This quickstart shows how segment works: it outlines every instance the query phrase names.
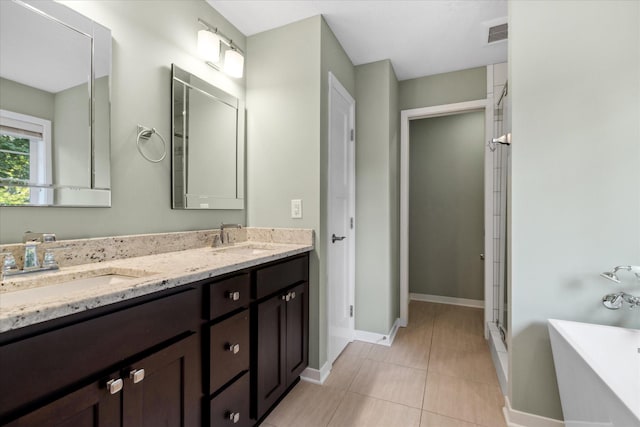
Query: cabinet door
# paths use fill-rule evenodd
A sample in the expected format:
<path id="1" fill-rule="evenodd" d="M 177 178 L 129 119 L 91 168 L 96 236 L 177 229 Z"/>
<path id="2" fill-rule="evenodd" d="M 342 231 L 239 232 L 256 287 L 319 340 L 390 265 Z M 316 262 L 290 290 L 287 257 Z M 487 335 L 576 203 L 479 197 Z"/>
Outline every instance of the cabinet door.
<path id="1" fill-rule="evenodd" d="M 286 382 L 288 386 L 294 382 L 308 365 L 308 309 L 309 305 L 308 292 L 308 283 L 303 283 L 290 290 L 290 298 L 286 305 L 286 372 L 287 378 Z"/>
<path id="2" fill-rule="evenodd" d="M 187 427 L 200 425 L 201 380 L 200 375 L 199 341 L 196 335 L 191 335 L 133 364 L 127 369 L 123 371 L 123 378 L 126 378 L 123 393 L 123 427 L 133 427 L 182 426 Z"/>
<path id="3" fill-rule="evenodd" d="M 273 405 L 286 389 L 285 345 L 286 333 L 286 302 L 279 296 L 275 296 L 257 305 L 257 343 L 256 347 L 257 363 L 255 375 L 257 396 L 255 400 L 257 407 L 256 419 L 258 419 Z"/>
<path id="4" fill-rule="evenodd" d="M 67 395 L 57 400 L 7 424 L 6 427 L 35 426 L 68 427 L 116 427 L 120 426 L 121 404 L 121 391 L 112 395 L 106 390 L 105 381 L 93 383 Z"/>

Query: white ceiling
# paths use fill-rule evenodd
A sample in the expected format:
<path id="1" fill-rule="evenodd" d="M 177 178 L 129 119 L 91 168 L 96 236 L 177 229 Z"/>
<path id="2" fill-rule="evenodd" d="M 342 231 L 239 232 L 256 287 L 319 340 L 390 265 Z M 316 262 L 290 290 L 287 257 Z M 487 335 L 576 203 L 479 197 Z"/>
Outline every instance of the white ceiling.
<path id="1" fill-rule="evenodd" d="M 355 66 L 390 58 L 399 81 L 412 78 L 503 62 L 507 61 L 507 42 L 499 42 L 488 46 L 487 37 L 488 27 L 507 22 L 507 0 L 280 0 L 205 0 L 244 34 L 249 36 L 315 15 L 322 14 Z"/>

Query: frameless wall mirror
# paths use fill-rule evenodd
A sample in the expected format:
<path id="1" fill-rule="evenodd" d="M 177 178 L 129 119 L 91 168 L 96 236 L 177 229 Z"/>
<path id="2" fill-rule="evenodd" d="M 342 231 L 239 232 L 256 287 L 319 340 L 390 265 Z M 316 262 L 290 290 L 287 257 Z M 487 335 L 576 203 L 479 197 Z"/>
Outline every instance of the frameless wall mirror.
<path id="1" fill-rule="evenodd" d="M 110 184 L 110 105 L 111 31 L 67 7 L 49 0 L 1 0 L 0 5 L 0 206 L 84 206 L 109 207 L 111 203 Z"/>
<path id="2" fill-rule="evenodd" d="M 244 106 L 241 100 L 181 69 L 173 63 L 172 71 L 172 200 L 174 209 L 244 209 Z"/>

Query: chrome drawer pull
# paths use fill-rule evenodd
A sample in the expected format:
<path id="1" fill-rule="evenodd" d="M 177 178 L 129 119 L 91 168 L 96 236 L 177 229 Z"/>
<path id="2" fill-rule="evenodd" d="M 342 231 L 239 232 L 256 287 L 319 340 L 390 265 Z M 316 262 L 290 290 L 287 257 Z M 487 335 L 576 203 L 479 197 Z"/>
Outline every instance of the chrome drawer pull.
<path id="1" fill-rule="evenodd" d="M 235 292 L 228 291 L 226 294 L 227 298 L 231 300 L 232 301 L 238 301 L 240 298 L 240 293 L 237 291 L 233 291 Z"/>
<path id="2" fill-rule="evenodd" d="M 225 347 L 226 350 L 233 353 L 233 354 L 237 354 L 240 350 L 240 348 L 239 344 L 232 344 L 228 343 Z"/>
<path id="3" fill-rule="evenodd" d="M 106 384 L 108 390 L 110 394 L 114 395 L 121 391 L 123 387 L 123 383 L 122 379 L 118 378 L 119 379 L 113 379 L 109 380 Z"/>
<path id="4" fill-rule="evenodd" d="M 234 423 L 235 424 L 239 422 L 240 418 L 240 414 L 237 412 L 228 412 L 227 415 L 228 419 Z"/>
<path id="5" fill-rule="evenodd" d="M 135 369 L 130 372 L 129 378 L 132 379 L 134 384 L 141 382 L 144 379 L 145 375 L 145 370 L 143 369 L 135 370 Z"/>

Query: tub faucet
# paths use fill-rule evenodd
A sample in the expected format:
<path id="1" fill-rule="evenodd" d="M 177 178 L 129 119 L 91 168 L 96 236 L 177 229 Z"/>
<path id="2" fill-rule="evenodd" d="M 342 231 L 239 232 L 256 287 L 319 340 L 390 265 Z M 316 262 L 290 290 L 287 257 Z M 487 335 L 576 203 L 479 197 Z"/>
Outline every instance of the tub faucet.
<path id="1" fill-rule="evenodd" d="M 621 283 L 620 279 L 618 278 L 617 273 L 620 270 L 629 271 L 635 274 L 636 279 L 640 280 L 640 266 L 625 265 L 621 266 L 616 266 L 612 271 L 600 273 L 600 277 L 601 276 L 616 283 Z"/>
<path id="2" fill-rule="evenodd" d="M 226 238 L 225 240 L 225 229 L 230 228 L 241 229 L 243 225 L 237 224 L 228 224 L 222 223 L 220 226 L 220 240 L 221 244 L 228 243 L 229 239 L 229 234 L 227 231 Z"/>
<path id="3" fill-rule="evenodd" d="M 609 309 L 616 310 L 621 308 L 625 302 L 629 304 L 629 308 L 631 309 L 637 306 L 640 307 L 640 298 L 633 295 L 622 292 L 610 294 L 604 296 L 602 300 L 604 306 Z"/>

